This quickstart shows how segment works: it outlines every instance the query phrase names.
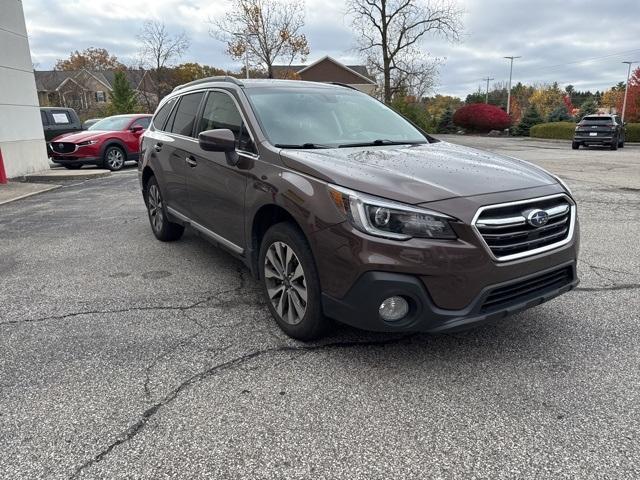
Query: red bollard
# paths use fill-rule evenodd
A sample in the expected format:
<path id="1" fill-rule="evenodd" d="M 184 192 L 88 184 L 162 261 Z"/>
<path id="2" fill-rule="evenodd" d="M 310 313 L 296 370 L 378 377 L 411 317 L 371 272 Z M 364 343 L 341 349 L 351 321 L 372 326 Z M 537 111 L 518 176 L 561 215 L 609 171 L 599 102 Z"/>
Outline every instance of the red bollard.
<path id="1" fill-rule="evenodd" d="M 3 161 L 3 159 L 1 149 L 0 151 L 0 184 L 6 184 L 7 182 L 7 178 Z"/>

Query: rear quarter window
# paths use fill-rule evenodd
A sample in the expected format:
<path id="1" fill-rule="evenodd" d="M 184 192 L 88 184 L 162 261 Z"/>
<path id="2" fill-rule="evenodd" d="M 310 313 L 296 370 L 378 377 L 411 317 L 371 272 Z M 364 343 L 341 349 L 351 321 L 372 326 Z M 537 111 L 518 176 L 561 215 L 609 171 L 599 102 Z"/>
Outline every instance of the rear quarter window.
<path id="1" fill-rule="evenodd" d="M 164 130 L 166 121 L 170 113 L 172 108 L 176 102 L 176 98 L 172 98 L 165 103 L 158 111 L 153 118 L 152 122 L 154 126 L 157 130 Z"/>
<path id="2" fill-rule="evenodd" d="M 203 96 L 202 92 L 187 94 L 183 95 L 176 109 L 174 117 L 170 131 L 173 133 L 185 136 L 192 136 L 195 121 L 199 106 Z M 168 125 L 166 130 L 169 130 Z"/>

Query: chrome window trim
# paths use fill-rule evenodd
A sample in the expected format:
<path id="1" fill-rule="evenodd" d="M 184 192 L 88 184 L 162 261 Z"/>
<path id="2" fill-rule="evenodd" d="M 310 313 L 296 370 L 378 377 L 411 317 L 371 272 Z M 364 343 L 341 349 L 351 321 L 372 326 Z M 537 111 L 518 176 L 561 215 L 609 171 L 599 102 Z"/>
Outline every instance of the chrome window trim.
<path id="1" fill-rule="evenodd" d="M 238 245 L 194 221 L 185 215 L 179 212 L 173 208 L 167 205 L 167 211 L 172 215 L 176 217 L 212 239 L 218 243 L 241 255 L 244 253 L 244 249 Z"/>
<path id="2" fill-rule="evenodd" d="M 573 240 L 576 218 L 576 205 L 569 195 L 563 193 L 530 199 L 483 206 L 477 210 L 471 222 L 471 226 L 484 247 L 492 259 L 499 262 L 504 262 L 528 257 L 559 248 L 569 243 Z M 523 205 L 548 200 L 555 198 L 563 198 L 567 200 L 570 206 L 570 220 L 569 231 L 566 238 L 558 242 L 531 250 L 514 254 L 496 257 L 491 250 L 476 225 L 478 219 L 483 212 L 493 209 L 517 205 Z"/>

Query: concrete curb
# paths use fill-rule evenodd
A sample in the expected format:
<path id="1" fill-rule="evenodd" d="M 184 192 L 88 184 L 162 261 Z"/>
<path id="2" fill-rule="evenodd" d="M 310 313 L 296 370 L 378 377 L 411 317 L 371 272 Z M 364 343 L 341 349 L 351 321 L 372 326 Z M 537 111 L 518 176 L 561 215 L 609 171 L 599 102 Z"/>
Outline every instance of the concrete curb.
<path id="1" fill-rule="evenodd" d="M 9 198 L 4 200 L 0 199 L 0 205 L 7 204 L 15 201 L 33 196 L 56 189 L 61 188 L 61 185 L 49 184 L 47 185 L 42 185 L 42 188 L 24 193 L 20 193 L 16 192 L 16 196 Z"/>
<path id="2" fill-rule="evenodd" d="M 107 170 L 97 169 L 63 170 L 54 169 L 47 171 L 39 172 L 27 175 L 23 178 L 27 182 L 47 182 L 69 180 L 82 180 L 105 177 L 111 175 L 111 171 Z"/>

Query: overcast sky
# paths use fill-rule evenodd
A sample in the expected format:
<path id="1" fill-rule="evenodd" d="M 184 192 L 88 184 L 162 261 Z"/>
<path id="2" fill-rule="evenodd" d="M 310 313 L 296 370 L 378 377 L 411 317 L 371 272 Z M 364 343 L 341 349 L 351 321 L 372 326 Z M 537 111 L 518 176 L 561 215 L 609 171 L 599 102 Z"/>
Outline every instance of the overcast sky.
<path id="1" fill-rule="evenodd" d="M 578 89 L 606 89 L 626 78 L 626 66 L 620 63 L 624 60 L 640 60 L 640 0 L 562 0 L 459 0 L 460 7 L 464 9 L 464 34 L 460 43 L 452 44 L 436 38 L 426 38 L 421 46 L 424 51 L 443 60 L 435 93 L 458 95 L 463 97 L 483 84 L 481 78 L 489 76 L 505 83 L 508 78 L 508 61 L 501 57 L 508 55 L 521 55 L 514 65 L 514 82 L 539 83 L 557 81 L 562 85 L 572 84 Z M 181 61 L 190 61 L 239 70 L 240 65 L 231 61 L 224 53 L 224 46 L 209 36 L 207 19 L 219 16 L 230 4 L 224 0 L 23 0 L 33 60 L 39 70 L 52 68 L 57 59 L 67 57 L 72 50 L 82 50 L 88 47 L 104 47 L 126 63 L 132 61 L 138 48 L 136 34 L 146 19 L 163 20 L 172 32 L 186 31 L 193 44 Z M 305 33 L 311 46 L 310 62 L 327 54 L 348 64 L 361 62 L 353 48 L 355 42 L 344 14 L 344 0 L 307 0 Z"/>

